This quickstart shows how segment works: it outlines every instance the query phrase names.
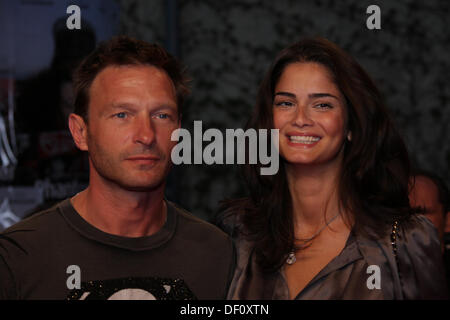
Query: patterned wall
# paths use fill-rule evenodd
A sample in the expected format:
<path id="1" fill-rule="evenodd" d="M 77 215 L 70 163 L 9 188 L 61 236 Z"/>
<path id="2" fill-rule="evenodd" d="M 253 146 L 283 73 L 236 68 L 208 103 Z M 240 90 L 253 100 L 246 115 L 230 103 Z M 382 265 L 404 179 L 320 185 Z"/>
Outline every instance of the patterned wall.
<path id="1" fill-rule="evenodd" d="M 240 1 L 187 0 L 178 2 L 179 28 L 179 55 L 192 76 L 192 95 L 186 106 L 183 127 L 192 128 L 194 120 L 202 120 L 204 129 L 211 127 L 223 129 L 242 127 L 252 109 L 258 85 L 269 64 L 279 50 L 304 36 L 320 35 L 333 41 L 351 53 L 363 66 L 379 85 L 407 142 L 412 155 L 420 165 L 441 175 L 450 185 L 450 108 L 449 104 L 450 90 L 448 83 L 450 71 L 450 27 L 446 20 L 450 13 L 450 2 L 437 0 L 423 1 L 378 1 L 354 0 L 280 1 L 250 0 Z M 232 196 L 242 195 L 244 191 L 236 166 L 185 165 L 176 168 L 176 188 L 175 199 L 198 216 L 208 219 L 216 212 L 219 200 Z M 165 43 L 165 1 L 119 1 L 123 9 L 121 27 L 123 32 L 147 40 Z M 375 3 L 381 8 L 381 30 L 368 30 L 366 26 L 366 7 Z"/>

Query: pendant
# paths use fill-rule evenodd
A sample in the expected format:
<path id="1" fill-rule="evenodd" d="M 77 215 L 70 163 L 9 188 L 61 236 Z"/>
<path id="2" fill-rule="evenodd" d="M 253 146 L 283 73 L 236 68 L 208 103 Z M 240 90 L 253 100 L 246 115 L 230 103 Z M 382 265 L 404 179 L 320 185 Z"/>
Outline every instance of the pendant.
<path id="1" fill-rule="evenodd" d="M 296 261 L 296 257 L 294 252 L 290 252 L 287 259 L 286 258 L 286 263 L 290 265 L 294 264 Z"/>

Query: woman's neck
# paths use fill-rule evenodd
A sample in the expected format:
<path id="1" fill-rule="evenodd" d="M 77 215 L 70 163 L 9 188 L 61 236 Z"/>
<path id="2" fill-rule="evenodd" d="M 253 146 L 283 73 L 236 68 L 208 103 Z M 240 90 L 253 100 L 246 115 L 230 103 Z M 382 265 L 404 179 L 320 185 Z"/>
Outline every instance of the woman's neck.
<path id="1" fill-rule="evenodd" d="M 289 189 L 291 196 L 294 224 L 296 234 L 303 235 L 310 235 L 320 228 L 328 221 L 339 213 L 338 183 L 340 174 L 340 169 L 335 166 L 318 165 L 314 166 L 302 166 L 286 164 L 286 172 Z"/>

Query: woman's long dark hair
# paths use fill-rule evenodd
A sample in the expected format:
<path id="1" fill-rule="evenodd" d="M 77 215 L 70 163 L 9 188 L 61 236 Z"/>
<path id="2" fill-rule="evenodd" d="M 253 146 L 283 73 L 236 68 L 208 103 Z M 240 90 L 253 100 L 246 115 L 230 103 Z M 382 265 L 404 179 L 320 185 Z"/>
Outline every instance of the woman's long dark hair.
<path id="1" fill-rule="evenodd" d="M 312 38 L 295 43 L 280 52 L 265 76 L 260 86 L 255 109 L 247 124 L 246 128 L 263 129 L 273 128 L 273 102 L 275 86 L 287 65 L 298 62 L 312 62 L 321 64 L 328 69 L 335 83 L 346 99 L 348 118 L 348 129 L 352 135 L 352 140 L 345 143 L 341 174 L 338 184 L 340 205 L 344 212 L 350 213 L 354 232 L 367 235 L 373 238 L 385 236 L 394 218 L 402 220 L 411 214 L 408 197 L 409 161 L 407 149 L 399 133 L 394 126 L 379 90 L 369 76 L 352 57 L 333 43 L 323 38 Z M 278 269 L 284 262 L 287 255 L 294 247 L 295 238 L 291 202 L 283 160 L 281 157 L 279 173 L 272 176 L 260 175 L 260 164 L 252 165 L 245 165 L 243 173 L 249 190 L 249 197 L 224 202 L 224 216 L 233 215 L 239 219 L 243 225 L 244 234 L 254 245 L 257 262 L 265 272 Z"/>

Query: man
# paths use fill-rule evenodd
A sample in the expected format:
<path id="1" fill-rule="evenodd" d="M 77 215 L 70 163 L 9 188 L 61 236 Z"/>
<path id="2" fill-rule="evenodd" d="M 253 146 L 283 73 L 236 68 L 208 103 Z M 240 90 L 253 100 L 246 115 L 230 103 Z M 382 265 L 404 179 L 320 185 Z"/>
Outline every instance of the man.
<path id="1" fill-rule="evenodd" d="M 417 170 L 412 181 L 412 188 L 409 197 L 411 206 L 422 209 L 425 215 L 433 224 L 435 226 L 441 242 L 441 247 L 443 255 L 444 264 L 446 271 L 447 283 L 447 287 L 450 288 L 450 250 L 447 248 L 448 244 L 446 238 L 447 238 L 446 227 L 446 217 L 448 217 L 450 208 L 449 201 L 449 191 L 443 179 L 433 173 L 423 170 Z"/>
<path id="2" fill-rule="evenodd" d="M 18 299 L 220 299 L 225 297 L 234 266 L 232 241 L 217 228 L 193 216 L 164 199 L 165 180 L 170 168 L 170 155 L 175 142 L 171 141 L 171 132 L 180 127 L 181 105 L 188 92 L 182 66 L 161 47 L 125 37 L 117 37 L 101 45 L 82 62 L 75 74 L 75 111 L 69 117 L 69 127 L 77 148 L 88 152 L 90 169 L 87 189 L 46 211 L 36 214 L 6 230 L 0 237 L 0 297 Z"/>
<path id="3" fill-rule="evenodd" d="M 446 220 L 446 216 L 448 209 L 448 190 L 443 180 L 439 177 L 430 172 L 422 170 L 418 170 L 415 173 L 411 184 L 412 186 L 409 196 L 411 206 L 414 207 L 421 208 L 426 217 L 429 218 L 437 230 L 441 244 L 442 251 L 444 251 L 444 237 Z"/>

